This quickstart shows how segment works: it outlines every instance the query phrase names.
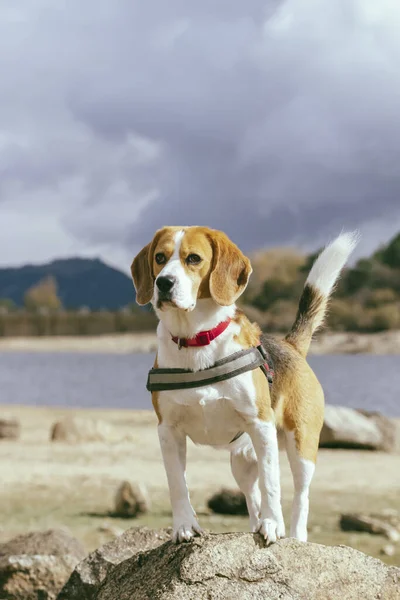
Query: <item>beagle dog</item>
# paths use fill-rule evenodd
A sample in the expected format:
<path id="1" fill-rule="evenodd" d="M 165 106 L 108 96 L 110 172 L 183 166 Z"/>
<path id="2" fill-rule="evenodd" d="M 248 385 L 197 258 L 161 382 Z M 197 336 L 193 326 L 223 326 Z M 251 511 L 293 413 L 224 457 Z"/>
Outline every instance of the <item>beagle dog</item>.
<path id="1" fill-rule="evenodd" d="M 204 227 L 188 227 L 165 227 L 157 231 L 152 241 L 140 251 L 133 261 L 131 271 L 139 305 L 152 304 L 159 319 L 157 331 L 158 345 L 155 367 L 161 369 L 183 369 L 195 372 L 210 368 L 218 361 L 245 349 L 259 346 L 260 339 L 273 360 L 274 378 L 271 388 L 263 371 L 259 368 L 245 372 L 226 380 L 190 389 L 156 391 L 152 393 L 152 402 L 158 418 L 158 434 L 169 487 L 173 516 L 173 539 L 177 542 L 187 541 L 202 532 L 190 500 L 185 476 L 187 435 L 194 443 L 229 449 L 233 476 L 246 498 L 251 530 L 260 533 L 268 545 L 285 536 L 285 526 L 281 506 L 281 498 L 277 430 L 281 430 L 294 480 L 294 495 L 291 519 L 290 536 L 306 542 L 309 505 L 309 488 L 314 473 L 324 408 L 324 394 L 318 379 L 305 360 L 313 334 L 323 321 L 329 297 L 342 269 L 358 241 L 356 233 L 343 233 L 324 249 L 310 270 L 299 304 L 297 315 L 291 330 L 282 341 L 262 335 L 258 325 L 250 322 L 235 303 L 246 288 L 252 270 L 250 261 L 224 233 Z"/>

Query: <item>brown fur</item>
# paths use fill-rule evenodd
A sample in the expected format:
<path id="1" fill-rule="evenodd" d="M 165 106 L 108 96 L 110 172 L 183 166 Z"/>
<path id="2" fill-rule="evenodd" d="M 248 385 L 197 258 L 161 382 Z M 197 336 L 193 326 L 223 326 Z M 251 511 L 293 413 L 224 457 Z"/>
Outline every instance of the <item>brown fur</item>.
<path id="1" fill-rule="evenodd" d="M 315 462 L 317 455 L 320 431 L 323 423 L 324 403 L 324 396 L 322 388 L 317 378 L 305 359 L 293 346 L 284 340 L 275 340 L 267 336 L 261 340 L 273 359 L 275 376 L 272 388 L 272 405 L 274 409 L 276 424 L 278 428 L 294 432 L 296 443 L 300 456 Z"/>
<path id="2" fill-rule="evenodd" d="M 153 262 L 154 250 L 160 236 L 161 231 L 158 231 L 151 242 L 144 247 L 134 259 L 131 265 L 131 272 L 136 292 L 136 302 L 140 305 L 148 304 L 152 300 L 155 279 L 152 264 Z"/>
<path id="3" fill-rule="evenodd" d="M 291 330 L 285 339 L 289 343 L 297 349 L 304 357 L 307 355 L 313 334 L 318 328 L 322 324 L 327 305 L 327 298 L 322 295 L 317 289 L 308 284 L 304 288 L 300 300 L 296 318 Z"/>
<path id="4" fill-rule="evenodd" d="M 252 374 L 257 396 L 256 400 L 259 418 L 266 421 L 275 420 L 277 427 L 290 431 L 294 431 L 297 448 L 301 457 L 316 462 L 320 432 L 323 422 L 324 398 L 322 388 L 315 375 L 302 355 L 293 345 L 284 340 L 279 341 L 274 341 L 275 352 L 269 346 L 264 343 L 274 359 L 274 366 L 275 376 L 271 392 L 266 378 L 261 369 L 254 370 Z M 234 321 L 240 324 L 240 333 L 235 339 L 245 348 L 258 345 L 260 338 L 260 330 L 257 324 L 251 323 L 242 311 L 238 311 Z"/>
<path id="5" fill-rule="evenodd" d="M 164 266 L 156 263 L 154 258 L 157 253 L 164 253 L 168 259 L 174 251 L 174 236 L 177 231 L 184 230 L 186 234 L 183 239 L 180 250 L 180 258 L 193 281 L 194 288 L 197 292 L 197 298 L 205 298 L 212 297 L 217 304 L 224 306 L 233 304 L 245 289 L 252 271 L 250 261 L 224 233 L 205 227 L 175 227 L 165 227 L 157 231 L 153 241 L 143 248 L 135 258 L 131 266 L 131 271 L 137 295 L 137 302 L 141 305 L 149 303 L 152 297 L 155 279 Z M 201 263 L 193 265 L 186 263 L 186 259 L 190 253 L 198 254 L 202 259 Z"/>
<path id="6" fill-rule="evenodd" d="M 240 326 L 240 332 L 234 339 L 245 349 L 259 345 L 261 336 L 261 330 L 257 323 L 251 323 L 240 309 L 237 309 L 233 321 Z"/>
<path id="7" fill-rule="evenodd" d="M 209 234 L 213 249 L 213 265 L 210 277 L 210 293 L 216 303 L 222 306 L 227 306 L 233 304 L 242 293 L 246 287 L 252 271 L 251 265 L 249 259 L 245 257 L 238 247 L 222 232 L 212 230 Z"/>
<path id="8" fill-rule="evenodd" d="M 328 302 L 313 286 L 305 285 L 295 322 L 285 340 L 277 341 L 272 338 L 263 338 L 263 342 L 273 359 L 275 376 L 271 392 L 266 378 L 260 368 L 253 371 L 253 379 L 257 394 L 258 417 L 263 420 L 275 420 L 277 427 L 294 432 L 297 448 L 302 457 L 315 462 L 323 419 L 324 394 L 318 380 L 305 359 L 314 331 L 322 322 Z M 244 290 L 252 270 L 249 261 L 224 233 L 203 227 L 167 227 L 157 232 L 152 242 L 141 251 L 132 263 L 132 274 L 139 304 L 149 303 L 153 294 L 154 281 L 163 266 L 155 263 L 154 256 L 161 251 L 169 258 L 174 250 L 174 234 L 182 228 L 187 232 L 181 243 L 180 258 L 191 277 L 199 298 L 211 297 L 222 306 L 233 304 Z M 249 321 L 242 311 L 237 310 L 234 320 L 240 327 L 240 332 L 235 339 L 245 349 L 259 344 L 261 332 L 258 325 Z M 197 253 L 203 259 L 199 265 L 187 265 L 186 258 L 190 253 Z M 160 423 L 161 417 L 158 402 L 158 392 L 151 394 L 154 408 Z M 158 367 L 156 358 L 154 366 Z"/>
<path id="9" fill-rule="evenodd" d="M 159 393 L 155 391 L 151 393 L 152 397 L 152 401 L 153 407 L 158 419 L 158 423 L 161 424 L 162 420 L 162 417 L 161 412 L 159 408 Z M 158 366 L 157 355 L 156 355 L 154 363 L 154 369 L 158 368 Z"/>
<path id="10" fill-rule="evenodd" d="M 273 419 L 273 415 L 268 381 L 261 369 L 256 369 L 252 371 L 253 382 L 256 389 L 258 417 L 262 420 L 268 421 Z M 260 342 L 261 335 L 261 331 L 257 323 L 251 323 L 241 310 L 237 309 L 236 314 L 233 321 L 240 326 L 240 333 L 234 339 L 245 349 L 258 346 Z"/>

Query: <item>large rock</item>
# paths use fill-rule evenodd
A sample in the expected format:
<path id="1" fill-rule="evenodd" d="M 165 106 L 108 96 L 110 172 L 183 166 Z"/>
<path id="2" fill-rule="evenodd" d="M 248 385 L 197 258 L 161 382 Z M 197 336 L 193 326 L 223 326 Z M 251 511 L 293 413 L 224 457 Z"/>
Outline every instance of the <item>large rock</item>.
<path id="1" fill-rule="evenodd" d="M 131 483 L 127 481 L 123 481 L 118 488 L 115 497 L 115 506 L 114 515 L 123 518 L 130 518 L 135 517 L 140 514 L 146 514 L 150 509 L 150 502 L 147 490 L 143 484 Z"/>
<path id="2" fill-rule="evenodd" d="M 54 600 L 78 562 L 82 560 L 86 553 L 80 542 L 62 530 L 50 530 L 43 532 L 35 532 L 18 536 L 10 541 L 0 545 L 0 600 Z"/>
<path id="3" fill-rule="evenodd" d="M 106 442 L 113 441 L 115 437 L 114 429 L 109 423 L 100 420 L 69 416 L 53 424 L 51 432 L 51 440 L 56 441 L 72 443 L 89 442 L 94 442 L 99 441 Z"/>
<path id="4" fill-rule="evenodd" d="M 375 424 L 380 431 L 382 440 L 379 448 L 377 449 L 389 452 L 396 450 L 397 440 L 397 426 L 395 421 L 388 418 L 378 412 L 374 412 L 358 409 L 357 411 Z"/>
<path id="5" fill-rule="evenodd" d="M 60 593 L 57 600 L 91 600 L 95 597 L 100 585 L 109 573 L 115 566 L 139 553 L 155 548 L 171 538 L 172 528 L 167 529 L 153 530 L 146 527 L 132 528 L 119 537 L 96 550 L 78 565 Z"/>
<path id="6" fill-rule="evenodd" d="M 394 449 L 396 441 L 396 427 L 394 422 L 380 414 L 354 410 L 350 408 L 326 405 L 325 410 L 324 424 L 321 432 L 320 441 L 320 447 L 332 448 L 347 448 L 391 451 Z"/>
<path id="7" fill-rule="evenodd" d="M 19 438 L 20 434 L 20 424 L 18 420 L 14 417 L 8 416 L 2 416 L 0 419 L 0 439 L 10 439 L 14 440 Z"/>
<path id="8" fill-rule="evenodd" d="M 328 547 L 318 544 L 304 543 L 291 539 L 285 539 L 265 549 L 260 536 L 255 534 L 217 534 L 197 538 L 191 543 L 176 545 L 170 542 L 150 551 L 136 555 L 111 570 L 93 600 L 209 600 L 279 600 L 400 600 L 400 569 L 388 566 L 378 560 L 345 546 Z"/>
<path id="9" fill-rule="evenodd" d="M 223 488 L 208 499 L 207 505 L 213 512 L 218 514 L 241 515 L 248 515 L 248 511 L 245 497 L 243 493 L 239 490 Z"/>

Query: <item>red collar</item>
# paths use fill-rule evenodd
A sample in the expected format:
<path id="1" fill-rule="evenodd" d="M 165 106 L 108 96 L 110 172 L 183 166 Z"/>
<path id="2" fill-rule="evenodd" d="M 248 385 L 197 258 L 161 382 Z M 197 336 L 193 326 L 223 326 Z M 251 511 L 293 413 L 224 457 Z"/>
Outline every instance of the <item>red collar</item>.
<path id="1" fill-rule="evenodd" d="M 180 338 L 176 336 L 172 336 L 172 340 L 178 345 L 179 349 L 183 347 L 199 347 L 208 345 L 216 338 L 226 330 L 232 320 L 229 317 L 227 320 L 220 323 L 214 328 L 210 330 L 198 332 L 193 338 Z"/>

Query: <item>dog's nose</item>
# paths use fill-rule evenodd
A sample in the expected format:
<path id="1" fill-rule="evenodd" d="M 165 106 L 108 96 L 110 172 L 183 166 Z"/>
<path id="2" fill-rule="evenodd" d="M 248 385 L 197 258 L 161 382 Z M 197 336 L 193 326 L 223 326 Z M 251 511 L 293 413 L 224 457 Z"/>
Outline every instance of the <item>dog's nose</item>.
<path id="1" fill-rule="evenodd" d="M 172 288 L 175 282 L 176 281 L 172 278 L 165 276 L 161 276 L 156 279 L 156 284 L 160 291 L 164 293 L 165 293 L 169 292 Z"/>

